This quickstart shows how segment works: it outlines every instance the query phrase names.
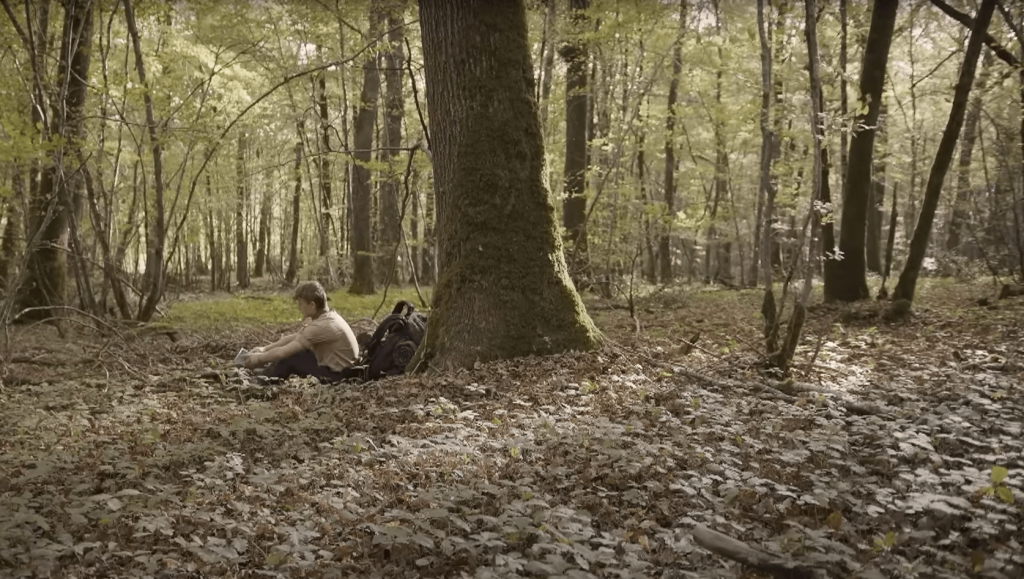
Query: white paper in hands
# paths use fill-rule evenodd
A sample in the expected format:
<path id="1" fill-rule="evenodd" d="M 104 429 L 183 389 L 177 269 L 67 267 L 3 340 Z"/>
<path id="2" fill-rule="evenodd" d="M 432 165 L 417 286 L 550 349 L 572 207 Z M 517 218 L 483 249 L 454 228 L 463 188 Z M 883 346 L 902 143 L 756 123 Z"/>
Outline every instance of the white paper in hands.
<path id="1" fill-rule="evenodd" d="M 238 353 L 234 359 L 234 365 L 237 367 L 244 367 L 251 353 L 243 347 Z"/>

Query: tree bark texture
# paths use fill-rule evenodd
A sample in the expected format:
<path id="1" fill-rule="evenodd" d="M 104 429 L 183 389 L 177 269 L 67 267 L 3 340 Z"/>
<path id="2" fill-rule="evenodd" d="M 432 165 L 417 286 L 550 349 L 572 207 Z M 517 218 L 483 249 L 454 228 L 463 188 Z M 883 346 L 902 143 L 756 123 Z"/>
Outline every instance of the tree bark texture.
<path id="1" fill-rule="evenodd" d="M 450 1 L 421 0 L 420 19 L 425 62 L 436 191 L 439 274 L 428 333 L 413 364 L 422 361 L 434 367 L 467 366 L 479 361 L 594 348 L 601 340 L 570 280 L 556 226 L 555 212 L 543 180 L 544 160 L 543 142 L 533 90 L 534 79 L 527 40 L 525 7 L 522 0 L 474 0 Z"/>
<path id="2" fill-rule="evenodd" d="M 889 54 L 898 6 L 898 0 L 875 0 L 861 68 L 859 110 L 854 122 L 855 129 L 851 137 L 844 191 L 839 247 L 843 258 L 830 270 L 835 275 L 825 280 L 825 300 L 854 301 L 869 298 L 866 277 L 866 256 L 865 243 L 868 205 L 871 183 L 871 170 L 876 128 L 879 116 Z"/>

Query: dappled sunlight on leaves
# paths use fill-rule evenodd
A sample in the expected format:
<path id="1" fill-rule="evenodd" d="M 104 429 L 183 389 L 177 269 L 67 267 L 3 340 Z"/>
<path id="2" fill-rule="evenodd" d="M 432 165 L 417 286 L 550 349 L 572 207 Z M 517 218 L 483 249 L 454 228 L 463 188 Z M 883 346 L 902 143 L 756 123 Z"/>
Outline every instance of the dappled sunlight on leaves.
<path id="1" fill-rule="evenodd" d="M 1017 577 L 1024 562 L 1023 395 L 1020 374 L 969 363 L 999 348 L 1004 363 L 1020 359 L 1019 344 L 981 340 L 974 331 L 943 337 L 942 347 L 963 352 L 959 363 L 911 326 L 859 327 L 831 336 L 829 370 L 804 369 L 796 382 L 817 382 L 824 390 L 781 393 L 758 377 L 754 353 L 741 346 L 728 354 L 718 351 L 728 333 L 748 342 L 746 312 L 737 311 L 737 320 L 684 359 L 671 352 L 679 336 L 608 332 L 615 342 L 599 352 L 497 362 L 451 373 L 399 377 L 368 385 L 330 387 L 299 380 L 269 389 L 242 385 L 224 367 L 245 336 L 189 333 L 175 344 L 158 336 L 140 337 L 135 345 L 152 354 L 107 379 L 96 373 L 27 375 L 0 393 L 0 566 L 18 576 L 46 576 L 61 568 L 66 575 L 84 576 L 477 577 L 741 577 L 744 571 L 696 546 L 689 532 L 698 523 L 830 571 L 836 576 Z M 693 310 L 682 306 L 655 323 L 674 324 L 686 335 L 693 327 Z M 854 398 L 876 402 L 882 413 L 852 413 L 841 403 Z M 880 343 L 867 364 L 850 353 L 871 340 Z M 945 310 L 920 314 L 934 324 L 952 315 Z M 1003 322 L 978 321 L 976 332 L 991 332 Z M 273 335 L 282 328 L 252 328 L 253 336 Z M 832 322 L 818 319 L 811 331 L 829 331 Z"/>

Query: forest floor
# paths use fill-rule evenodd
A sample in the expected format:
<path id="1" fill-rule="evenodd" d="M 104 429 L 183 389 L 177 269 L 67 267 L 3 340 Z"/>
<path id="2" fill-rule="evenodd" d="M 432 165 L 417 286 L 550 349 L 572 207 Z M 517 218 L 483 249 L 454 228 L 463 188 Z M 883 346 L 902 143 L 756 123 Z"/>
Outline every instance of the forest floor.
<path id="1" fill-rule="evenodd" d="M 926 279 L 911 318 L 892 323 L 874 317 L 877 305 L 812 308 L 791 383 L 773 384 L 761 375 L 760 292 L 687 289 L 657 291 L 639 300 L 639 331 L 621 302 L 587 298 L 588 310 L 610 341 L 601 351 L 488 363 L 450 374 L 404 376 L 361 386 L 325 387 L 298 380 L 276 388 L 250 387 L 232 378 L 228 365 L 236 351 L 293 328 L 294 309 L 283 296 L 197 297 L 173 302 L 163 323 L 143 330 L 120 328 L 104 336 L 70 323 L 59 332 L 50 325 L 9 328 L 0 398 L 0 577 L 763 577 L 696 545 L 692 531 L 700 524 L 838 577 L 1024 577 L 1024 297 L 977 305 L 991 287 Z M 335 297 L 335 307 L 351 319 L 372 314 L 379 296 L 354 304 Z M 684 346 L 699 331 L 696 348 Z"/>

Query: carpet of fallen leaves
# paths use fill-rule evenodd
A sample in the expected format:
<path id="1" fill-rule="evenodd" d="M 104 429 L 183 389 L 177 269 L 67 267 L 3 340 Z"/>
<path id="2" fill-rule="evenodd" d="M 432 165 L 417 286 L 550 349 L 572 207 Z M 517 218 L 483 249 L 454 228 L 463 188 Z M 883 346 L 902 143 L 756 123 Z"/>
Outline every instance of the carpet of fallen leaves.
<path id="1" fill-rule="evenodd" d="M 328 387 L 297 381 L 271 389 L 243 385 L 224 370 L 237 348 L 268 338 L 283 328 L 230 329 L 218 334 L 122 332 L 104 337 L 71 328 L 63 341 L 48 325 L 12 330 L 9 363 L 0 396 L 0 576 L 9 577 L 753 577 L 759 576 L 696 546 L 690 533 L 696 523 L 825 570 L 833 577 L 1023 577 L 1024 551 L 1024 298 L 977 306 L 977 293 L 954 285 L 923 291 L 913 318 L 892 324 L 873 319 L 874 307 L 812 310 L 793 381 L 777 390 L 759 372 L 759 292 L 664 292 L 642 304 L 640 333 L 620 303 L 587 302 L 611 343 L 598 352 L 490 363 L 450 374 L 406 376 L 365 386 Z M 680 346 L 699 330 L 702 335 L 692 352 Z"/>

